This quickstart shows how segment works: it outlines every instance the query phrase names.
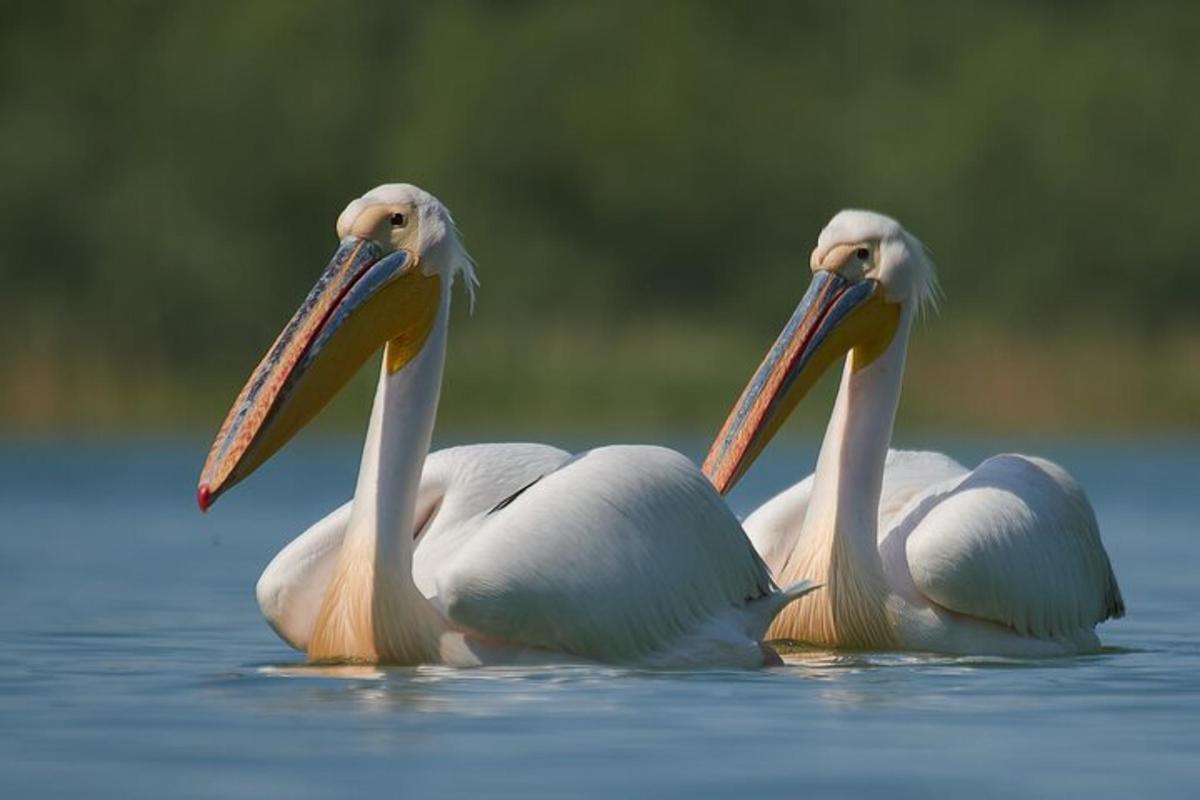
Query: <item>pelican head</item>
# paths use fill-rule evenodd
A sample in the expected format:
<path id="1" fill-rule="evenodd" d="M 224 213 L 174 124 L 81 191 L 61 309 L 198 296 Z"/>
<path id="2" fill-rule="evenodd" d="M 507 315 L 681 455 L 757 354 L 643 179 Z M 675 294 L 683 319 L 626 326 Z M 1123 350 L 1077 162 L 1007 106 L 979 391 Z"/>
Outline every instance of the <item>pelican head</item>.
<path id="1" fill-rule="evenodd" d="M 338 248 L 317 282 L 263 358 L 236 399 L 214 441 L 200 477 L 197 502 L 204 511 L 219 495 L 252 473 L 318 414 L 372 354 L 387 344 L 386 370 L 397 373 L 421 351 L 434 325 L 455 273 L 463 272 L 470 288 L 474 282 L 473 271 L 449 212 L 434 196 L 410 184 L 385 184 L 352 201 L 337 219 Z"/>
<path id="2" fill-rule="evenodd" d="M 835 215 L 821 233 L 810 259 L 813 278 L 804 297 L 733 408 L 706 459 L 703 469 L 721 493 L 728 491 L 746 471 L 818 378 L 838 359 L 851 352 L 853 370 L 863 370 L 888 349 L 900 329 L 902 320 L 912 319 L 912 312 L 935 300 L 937 289 L 935 273 L 922 244 L 893 219 L 870 211 L 844 210 Z"/>

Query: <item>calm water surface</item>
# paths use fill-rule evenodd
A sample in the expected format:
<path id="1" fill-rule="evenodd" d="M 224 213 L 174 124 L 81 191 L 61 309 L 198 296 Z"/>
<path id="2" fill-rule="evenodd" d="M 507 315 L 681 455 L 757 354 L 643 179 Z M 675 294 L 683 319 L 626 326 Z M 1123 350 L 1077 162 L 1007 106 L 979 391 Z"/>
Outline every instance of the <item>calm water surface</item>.
<path id="1" fill-rule="evenodd" d="M 358 454 L 355 444 L 297 444 L 202 518 L 191 497 L 205 443 L 79 444 L 12 442 L 0 445 L 0 783 L 0 797 L 314 797 L 371 792 L 380 796 L 873 796 L 1075 796 L 1196 797 L 1200 780 L 1200 445 L 1024 445 L 1061 461 L 1085 484 L 1094 502 L 1131 614 L 1101 628 L 1109 653 L 1045 662 L 887 654 L 806 654 L 784 668 L 758 672 L 653 673 L 604 668 L 450 670 L 434 668 L 316 672 L 276 639 L 259 617 L 252 591 L 258 572 L 283 543 L 350 493 Z M 741 514 L 800 474 L 813 458 L 812 447 L 783 443 L 766 455 L 732 500 Z M 988 451 L 973 442 L 943 448 L 972 463 Z"/>

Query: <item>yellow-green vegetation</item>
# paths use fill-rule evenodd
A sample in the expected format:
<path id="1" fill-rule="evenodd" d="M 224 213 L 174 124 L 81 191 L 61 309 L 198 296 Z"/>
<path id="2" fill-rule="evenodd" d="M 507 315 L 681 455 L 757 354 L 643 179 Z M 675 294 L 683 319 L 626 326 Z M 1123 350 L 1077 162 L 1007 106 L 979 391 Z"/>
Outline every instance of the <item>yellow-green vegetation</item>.
<path id="1" fill-rule="evenodd" d="M 1196 267 L 1200 105 L 1189 101 L 1200 66 L 1198 5 L 901 3 L 634 3 L 176 2 L 18 2 L 0 25 L 0 382 L 0 431 L 209 430 L 334 249 L 333 220 L 348 199 L 379 182 L 409 179 L 442 197 L 462 225 L 483 281 L 478 314 L 455 319 L 442 418 L 454 430 L 714 430 L 806 284 L 808 252 L 821 225 L 841 206 L 867 206 L 896 215 L 932 247 L 946 292 L 945 315 L 929 321 L 914 341 L 900 425 L 956 430 L 1195 431 L 1200 425 L 1200 269 Z M 359 427 L 372 379 L 367 375 L 323 423 Z M 828 413 L 828 388 L 799 411 L 813 425 Z"/>
<path id="2" fill-rule="evenodd" d="M 551 435 L 605 432 L 669 435 L 714 434 L 772 339 L 755 337 L 730 326 L 712 327 L 697 323 L 633 321 L 602 326 L 504 326 L 462 316 L 452 333 L 439 425 L 452 435 Z M 931 320 L 914 336 L 898 426 L 904 431 L 962 433 L 1096 433 L 1195 432 L 1200 392 L 1200 335 L 1170 334 L 1151 342 L 1127 339 L 1120 330 L 1078 331 L 1051 337 L 952 320 Z M 28 353 L 28 361 L 8 360 L 0 377 L 10 389 L 0 399 L 0 416 L 12 431 L 47 433 L 63 427 L 76 432 L 181 430 L 206 433 L 215 428 L 269 339 L 251 341 L 219 371 L 180 373 L 135 361 L 114 361 L 86 347 Z M 357 431 L 364 427 L 378 366 L 373 361 L 317 423 L 328 430 Z M 797 411 L 791 430 L 813 432 L 828 418 L 837 377 L 835 370 Z"/>

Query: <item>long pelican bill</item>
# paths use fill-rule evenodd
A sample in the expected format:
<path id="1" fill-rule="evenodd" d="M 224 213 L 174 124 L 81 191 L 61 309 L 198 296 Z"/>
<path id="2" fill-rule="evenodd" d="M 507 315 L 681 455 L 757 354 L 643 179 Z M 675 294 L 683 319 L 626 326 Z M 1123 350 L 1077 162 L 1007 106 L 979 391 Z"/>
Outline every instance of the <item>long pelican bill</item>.
<path id="1" fill-rule="evenodd" d="M 868 279 L 853 282 L 835 271 L 817 270 L 804 297 L 732 409 L 705 460 L 703 470 L 720 493 L 727 493 L 748 469 L 801 400 L 831 364 L 852 349 L 856 350 L 855 369 L 862 369 L 884 351 L 894 335 L 900 319 L 900 305 L 886 301 L 876 280 Z"/>
<path id="2" fill-rule="evenodd" d="M 398 341 L 395 355 L 389 352 L 388 369 L 395 373 L 420 350 L 434 325 L 441 295 L 440 277 L 422 274 L 417 258 L 405 249 L 387 254 L 374 240 L 347 235 L 312 290 L 265 355 L 238 396 L 216 436 L 200 476 L 197 498 L 202 511 L 207 509 L 219 495 L 255 471 L 321 411 L 372 354 L 388 341 Z"/>

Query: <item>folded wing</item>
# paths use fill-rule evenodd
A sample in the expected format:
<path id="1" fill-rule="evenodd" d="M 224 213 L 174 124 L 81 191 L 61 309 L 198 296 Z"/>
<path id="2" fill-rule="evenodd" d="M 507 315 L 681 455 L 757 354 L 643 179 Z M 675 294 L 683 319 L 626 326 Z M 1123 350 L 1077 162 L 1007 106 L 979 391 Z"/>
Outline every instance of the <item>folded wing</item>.
<path id="1" fill-rule="evenodd" d="M 906 541 L 907 562 L 916 588 L 934 602 L 955 612 L 1007 625 L 1022 634 L 1046 638 L 1066 637 L 1124 613 L 1123 601 L 1091 507 L 1077 483 L 1059 466 L 1041 459 L 1015 455 L 1002 455 L 990 458 L 960 480 L 945 483 L 933 493 L 914 499 L 904 517 L 913 527 Z"/>
<path id="2" fill-rule="evenodd" d="M 761 663 L 757 642 L 787 596 L 780 594 L 737 521 L 697 467 L 678 453 L 658 447 L 608 447 L 585 452 L 533 485 L 505 507 L 479 519 L 479 530 L 438 576 L 437 600 L 453 622 L 483 636 L 606 662 L 671 661 L 663 652 L 700 646 L 709 648 L 700 658 L 710 662 Z"/>

